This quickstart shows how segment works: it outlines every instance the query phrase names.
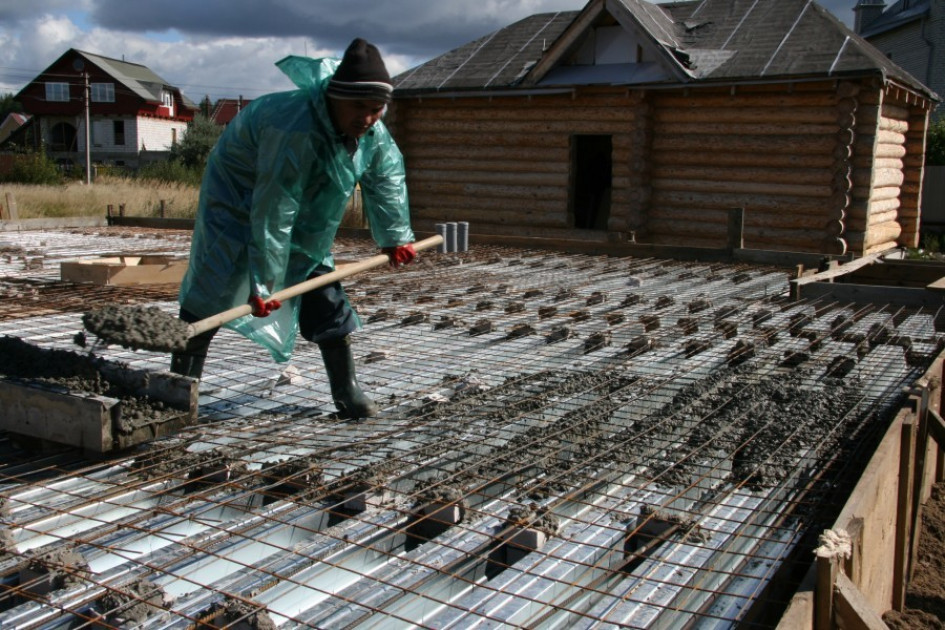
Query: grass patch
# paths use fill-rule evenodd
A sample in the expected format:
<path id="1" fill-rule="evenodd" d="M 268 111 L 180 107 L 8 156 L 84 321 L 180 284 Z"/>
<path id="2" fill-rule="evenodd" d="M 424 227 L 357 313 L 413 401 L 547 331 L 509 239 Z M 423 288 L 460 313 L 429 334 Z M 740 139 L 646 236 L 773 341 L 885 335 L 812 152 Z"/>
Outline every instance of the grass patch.
<path id="1" fill-rule="evenodd" d="M 113 211 L 117 214 L 121 204 L 125 205 L 125 216 L 160 217 L 161 202 L 164 201 L 165 217 L 174 218 L 194 218 L 198 202 L 199 187 L 187 184 L 111 176 L 100 176 L 91 186 L 73 181 L 62 185 L 0 184 L 0 203 L 6 203 L 5 195 L 9 192 L 15 196 L 19 219 L 85 216 L 105 216 L 108 204 L 113 206 Z"/>

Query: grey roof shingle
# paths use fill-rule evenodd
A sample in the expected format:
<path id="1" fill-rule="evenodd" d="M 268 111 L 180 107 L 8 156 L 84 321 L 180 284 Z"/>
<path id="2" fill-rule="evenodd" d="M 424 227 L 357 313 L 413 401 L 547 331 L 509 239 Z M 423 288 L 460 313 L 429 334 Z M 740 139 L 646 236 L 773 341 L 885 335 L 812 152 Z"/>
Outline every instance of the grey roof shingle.
<path id="1" fill-rule="evenodd" d="M 165 87 L 175 87 L 144 65 L 114 59 L 79 50 L 74 51 L 106 72 L 142 99 L 152 102 L 162 102 L 162 92 Z M 195 103 L 181 93 L 181 97 L 185 106 L 192 109 L 197 107 Z"/>
<path id="2" fill-rule="evenodd" d="M 935 94 L 812 0 L 694 0 L 657 5 L 641 0 L 607 0 L 649 36 L 652 48 L 663 58 L 679 60 L 687 72 L 668 79 L 642 64 L 626 64 L 621 68 L 604 69 L 587 66 L 557 66 L 552 72 L 554 85 L 596 83 L 630 85 L 672 81 L 680 83 L 719 81 L 730 82 L 750 80 L 875 74 L 894 79 L 928 97 L 938 99 Z M 395 87 L 400 95 L 455 90 L 509 89 L 520 86 L 529 69 L 539 62 L 555 40 L 566 33 L 581 11 L 534 15 L 445 54 L 395 77 Z M 591 0 L 585 11 L 599 0 Z"/>

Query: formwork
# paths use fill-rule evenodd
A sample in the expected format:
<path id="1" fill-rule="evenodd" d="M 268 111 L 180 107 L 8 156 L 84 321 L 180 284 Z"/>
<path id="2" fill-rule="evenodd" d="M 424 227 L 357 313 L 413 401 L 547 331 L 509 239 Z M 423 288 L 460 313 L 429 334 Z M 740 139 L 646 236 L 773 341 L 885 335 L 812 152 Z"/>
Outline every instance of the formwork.
<path id="1" fill-rule="evenodd" d="M 354 422 L 336 417 L 317 347 L 301 345 L 288 364 L 274 364 L 263 350 L 224 330 L 215 339 L 200 386 L 198 423 L 179 433 L 97 459 L 52 443 L 31 451 L 8 433 L 0 444 L 0 494 L 3 498 L 0 625 L 27 628 L 83 627 L 542 627 L 772 627 L 787 613 L 814 620 L 813 595 L 804 596 L 820 534 L 844 526 L 844 504 L 865 477 L 908 506 L 921 489 L 903 498 L 870 468 L 873 455 L 890 450 L 889 433 L 935 413 L 941 350 L 940 304 L 910 305 L 791 295 L 795 269 L 759 264 L 581 254 L 474 244 L 466 253 L 425 253 L 410 267 L 367 272 L 344 283 L 364 325 L 354 345 L 360 380 L 382 408 L 378 417 Z M 74 346 L 82 312 L 96 302 L 150 303 L 175 314 L 173 288 L 84 287 L 59 281 L 55 260 L 107 251 L 184 251 L 187 234 L 108 229 L 3 235 L 2 292 L 29 298 L 29 305 L 1 315 L 0 332 L 46 348 L 84 352 L 140 370 L 166 371 L 168 356 L 104 345 L 90 336 L 84 349 Z M 335 256 L 353 260 L 375 252 L 365 240 L 341 239 Z M 43 266 L 25 262 L 42 254 Z"/>

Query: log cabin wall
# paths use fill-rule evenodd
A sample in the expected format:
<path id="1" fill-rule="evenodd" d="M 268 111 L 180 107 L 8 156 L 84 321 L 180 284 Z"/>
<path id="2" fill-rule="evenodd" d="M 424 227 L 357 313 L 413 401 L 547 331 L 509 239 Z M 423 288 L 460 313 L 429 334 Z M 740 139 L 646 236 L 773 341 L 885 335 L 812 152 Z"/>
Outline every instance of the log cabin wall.
<path id="1" fill-rule="evenodd" d="M 475 233 L 523 237 L 607 240 L 610 234 L 625 235 L 631 224 L 640 222 L 647 199 L 640 186 L 646 161 L 640 147 L 646 140 L 646 130 L 638 128 L 638 119 L 647 115 L 641 94 L 626 89 L 590 88 L 571 93 L 535 96 L 403 99 L 395 102 L 386 120 L 405 158 L 412 216 L 415 229 L 429 232 L 437 221 L 469 221 Z M 612 137 L 612 176 L 611 209 L 606 230 L 576 230 L 570 205 L 572 137 L 576 135 L 608 135 Z"/>
<path id="2" fill-rule="evenodd" d="M 652 204 L 649 211 L 648 241 L 663 244 L 720 247 L 726 244 L 729 208 L 745 208 L 745 247 L 763 249 L 843 253 L 843 220 L 849 201 L 850 177 L 856 85 L 827 81 L 812 83 L 696 89 L 653 93 Z"/>
<path id="3" fill-rule="evenodd" d="M 473 234 L 620 243 L 634 237 L 638 243 L 719 248 L 728 246 L 729 209 L 744 208 L 745 248 L 860 255 L 916 241 L 925 125 L 922 107 L 899 101 L 873 79 L 786 84 L 701 87 L 646 91 L 621 88 L 579 88 L 573 94 L 403 99 L 395 102 L 386 121 L 405 156 L 413 222 L 417 231 L 432 231 L 436 222 L 469 220 Z M 584 134 L 610 135 L 612 139 L 612 185 L 610 215 L 605 230 L 577 230 L 571 206 L 573 136 Z"/>
<path id="4" fill-rule="evenodd" d="M 910 98 L 907 93 L 893 86 L 868 90 L 860 94 L 857 116 L 852 195 L 848 224 L 847 240 L 853 252 L 863 254 L 884 251 L 900 245 L 913 247 L 919 244 L 920 201 L 925 149 L 925 132 L 928 114 L 927 107 Z"/>

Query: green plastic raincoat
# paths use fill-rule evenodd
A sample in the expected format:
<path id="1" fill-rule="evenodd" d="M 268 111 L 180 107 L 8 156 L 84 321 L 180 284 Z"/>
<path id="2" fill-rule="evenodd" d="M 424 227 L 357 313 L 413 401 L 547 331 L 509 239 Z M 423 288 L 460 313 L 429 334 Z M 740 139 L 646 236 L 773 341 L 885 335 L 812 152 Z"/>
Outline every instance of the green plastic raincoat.
<path id="1" fill-rule="evenodd" d="M 226 128 L 210 155 L 202 183 L 188 270 L 181 284 L 180 305 L 201 319 L 245 303 L 252 293 L 266 300 L 272 293 L 302 281 L 320 264 L 334 267 L 330 250 L 348 200 L 360 181 L 364 209 L 375 241 L 382 248 L 413 242 L 402 154 L 380 120 L 362 137 L 352 158 L 332 126 L 324 91 L 340 60 L 289 56 L 276 64 L 301 89 L 263 96 L 251 102 Z M 265 319 L 246 316 L 225 325 L 267 348 L 276 361 L 287 361 L 291 355 L 298 332 L 299 298 L 293 298 Z"/>

